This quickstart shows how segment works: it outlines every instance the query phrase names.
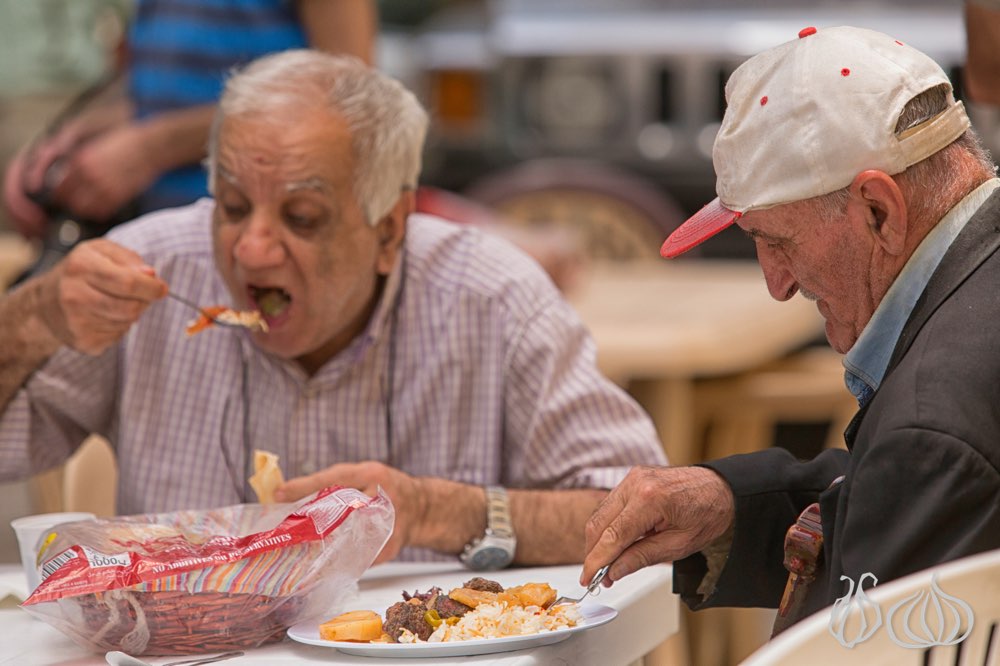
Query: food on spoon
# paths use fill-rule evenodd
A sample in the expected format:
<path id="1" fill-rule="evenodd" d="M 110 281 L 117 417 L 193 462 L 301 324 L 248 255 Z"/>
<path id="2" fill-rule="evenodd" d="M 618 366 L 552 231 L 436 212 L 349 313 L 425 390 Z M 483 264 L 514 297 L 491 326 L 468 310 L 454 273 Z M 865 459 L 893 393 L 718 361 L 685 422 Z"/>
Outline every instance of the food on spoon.
<path id="1" fill-rule="evenodd" d="M 262 450 L 254 450 L 254 465 L 255 473 L 248 479 L 248 483 L 255 492 L 261 505 L 275 503 L 274 494 L 277 488 L 284 483 L 284 478 L 278 463 L 279 458 L 276 454 Z"/>
<path id="2" fill-rule="evenodd" d="M 239 311 L 223 306 L 208 306 L 201 309 L 200 315 L 186 326 L 186 335 L 191 336 L 214 325 L 216 320 L 220 322 L 242 326 L 252 330 L 268 332 L 268 327 L 260 311 Z"/>
<path id="3" fill-rule="evenodd" d="M 350 611 L 342 614 L 320 625 L 319 633 L 322 640 L 360 642 L 378 641 L 382 636 L 382 620 L 380 615 L 372 611 L 365 610 L 363 611 Z"/>
<path id="4" fill-rule="evenodd" d="M 404 601 L 395 603 L 387 609 L 380 635 L 369 640 L 376 642 L 420 643 L 427 642 L 450 642 L 481 638 L 494 638 L 538 633 L 575 626 L 581 619 L 576 603 L 550 607 L 557 595 L 556 590 L 546 583 L 530 583 L 505 589 L 498 582 L 476 577 L 445 595 L 439 587 L 434 587 L 426 592 L 410 594 L 403 592 Z M 375 635 L 374 629 L 369 629 L 369 635 Z M 371 611 L 356 611 L 363 614 Z"/>

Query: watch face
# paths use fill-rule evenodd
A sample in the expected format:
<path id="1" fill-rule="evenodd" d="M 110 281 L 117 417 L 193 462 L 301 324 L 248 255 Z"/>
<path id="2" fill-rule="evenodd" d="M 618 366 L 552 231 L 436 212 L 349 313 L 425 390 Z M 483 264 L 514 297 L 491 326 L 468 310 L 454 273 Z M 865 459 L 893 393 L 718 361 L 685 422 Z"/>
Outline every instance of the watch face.
<path id="1" fill-rule="evenodd" d="M 491 570 L 500 569 L 506 567 L 512 559 L 511 553 L 503 548 L 492 546 L 485 546 L 475 550 L 468 559 L 467 562 L 470 567 L 477 570 Z"/>

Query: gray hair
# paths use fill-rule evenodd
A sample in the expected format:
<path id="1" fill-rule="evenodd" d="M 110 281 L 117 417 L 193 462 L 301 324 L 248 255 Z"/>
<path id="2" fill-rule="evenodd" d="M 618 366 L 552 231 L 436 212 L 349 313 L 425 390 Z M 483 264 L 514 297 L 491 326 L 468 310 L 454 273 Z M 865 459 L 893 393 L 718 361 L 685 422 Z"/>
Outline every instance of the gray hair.
<path id="1" fill-rule="evenodd" d="M 930 223 L 936 223 L 960 200 L 986 179 L 994 175 L 996 168 L 989 153 L 973 130 L 969 129 L 948 146 L 893 177 L 907 198 L 910 213 L 914 218 Z M 952 101 L 950 87 L 945 83 L 927 90 L 910 100 L 900 113 L 895 130 L 897 134 L 928 120 L 946 109 Z M 847 188 L 806 200 L 812 213 L 823 219 L 831 219 L 844 213 L 849 197 Z"/>
<path id="2" fill-rule="evenodd" d="M 393 208 L 402 190 L 416 188 L 421 166 L 421 156 L 428 123 L 428 115 L 414 95 L 397 81 L 351 56 L 335 55 L 307 49 L 285 51 L 262 57 L 233 72 L 225 85 L 209 136 L 208 157 L 209 182 L 211 188 L 216 176 L 219 134 L 224 120 L 229 117 L 264 117 L 280 109 L 322 106 L 344 119 L 351 133 L 355 165 L 354 193 L 365 213 L 369 224 L 374 225 Z"/>

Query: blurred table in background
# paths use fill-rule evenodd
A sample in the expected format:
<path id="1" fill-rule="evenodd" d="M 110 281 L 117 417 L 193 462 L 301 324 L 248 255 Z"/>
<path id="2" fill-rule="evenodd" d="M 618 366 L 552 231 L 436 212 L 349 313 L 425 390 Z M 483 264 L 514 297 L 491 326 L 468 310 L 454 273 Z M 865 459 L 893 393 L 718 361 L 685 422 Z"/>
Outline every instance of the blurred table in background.
<path id="1" fill-rule="evenodd" d="M 823 332 L 823 321 L 814 304 L 798 295 L 785 303 L 771 299 L 759 266 L 753 261 L 682 260 L 670 262 L 665 260 L 592 264 L 567 296 L 595 337 L 599 366 L 611 379 L 628 388 L 652 416 L 672 464 L 688 464 L 699 460 L 695 429 L 695 383 L 697 379 L 733 375 L 761 367 L 807 345 Z"/>
<path id="2" fill-rule="evenodd" d="M 36 251 L 32 245 L 20 235 L 12 232 L 0 232 L 0 288 L 5 289 L 21 271 L 28 267 L 35 256 Z"/>

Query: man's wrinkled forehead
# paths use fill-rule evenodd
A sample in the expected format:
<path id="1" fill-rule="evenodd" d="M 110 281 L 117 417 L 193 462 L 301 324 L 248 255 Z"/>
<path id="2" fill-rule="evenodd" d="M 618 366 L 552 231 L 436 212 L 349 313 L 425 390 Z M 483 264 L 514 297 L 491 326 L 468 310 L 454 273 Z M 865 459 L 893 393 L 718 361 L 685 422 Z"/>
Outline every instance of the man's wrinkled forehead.
<path id="1" fill-rule="evenodd" d="M 243 190 L 278 190 L 282 192 L 312 191 L 330 195 L 350 189 L 353 179 L 350 139 L 335 127 L 313 125 L 316 131 L 310 131 L 305 122 L 286 131 L 270 121 L 247 119 L 228 119 L 223 125 L 220 137 L 216 169 L 218 178 Z"/>
<path id="2" fill-rule="evenodd" d="M 267 183 L 287 193 L 293 193 L 303 191 L 312 191 L 331 196 L 335 194 L 335 187 L 324 178 L 317 176 L 307 177 L 300 180 L 283 180 L 264 177 Z M 220 161 L 218 168 L 218 176 L 235 187 L 242 189 L 247 188 L 246 179 L 241 180 L 239 176 Z"/>

